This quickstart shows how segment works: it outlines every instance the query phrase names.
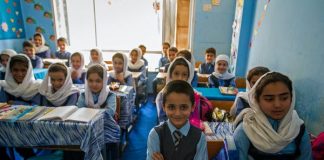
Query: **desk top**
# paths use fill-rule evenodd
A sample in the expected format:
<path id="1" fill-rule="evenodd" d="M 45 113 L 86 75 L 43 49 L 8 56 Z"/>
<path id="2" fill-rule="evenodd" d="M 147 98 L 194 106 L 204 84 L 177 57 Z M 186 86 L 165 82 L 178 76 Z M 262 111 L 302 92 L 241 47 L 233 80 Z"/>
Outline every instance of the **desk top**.
<path id="1" fill-rule="evenodd" d="M 52 63 L 50 64 L 55 63 L 65 63 L 69 61 L 66 59 L 62 59 L 48 58 L 44 58 L 43 61 L 43 63 Z"/>
<path id="2" fill-rule="evenodd" d="M 167 73 L 163 72 L 159 72 L 156 77 L 157 78 L 163 79 L 167 77 Z"/>
<path id="3" fill-rule="evenodd" d="M 44 68 L 35 68 L 34 67 L 33 72 L 35 79 L 44 79 L 48 71 L 48 69 Z"/>
<path id="4" fill-rule="evenodd" d="M 204 88 L 196 87 L 198 88 L 194 88 L 199 92 L 205 97 L 210 100 L 219 100 L 230 101 L 234 101 L 236 96 L 234 95 L 225 95 L 221 94 L 220 90 L 218 89 L 220 88 Z M 244 92 L 245 90 L 245 88 L 238 88 L 239 92 Z"/>
<path id="5" fill-rule="evenodd" d="M 133 80 L 134 79 L 138 79 L 142 74 L 142 72 L 131 72 Z"/>

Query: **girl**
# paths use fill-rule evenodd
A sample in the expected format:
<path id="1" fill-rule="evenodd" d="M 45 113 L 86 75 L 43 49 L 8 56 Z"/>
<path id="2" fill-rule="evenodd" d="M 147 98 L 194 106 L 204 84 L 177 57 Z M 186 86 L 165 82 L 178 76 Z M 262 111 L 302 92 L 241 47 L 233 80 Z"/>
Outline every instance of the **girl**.
<path id="1" fill-rule="evenodd" d="M 15 51 L 11 49 L 7 49 L 3 50 L 0 54 L 1 67 L 0 70 L 0 80 L 4 80 L 6 71 L 6 69 L 9 58 L 17 54 L 16 51 Z"/>
<path id="2" fill-rule="evenodd" d="M 218 55 L 215 62 L 215 70 L 208 78 L 208 84 L 210 88 L 217 88 L 220 86 L 228 87 L 230 86 L 235 87 L 236 85 L 234 79 L 235 81 L 235 76 L 232 74 L 228 72 L 229 58 L 227 55 Z"/>
<path id="3" fill-rule="evenodd" d="M 173 80 L 181 80 L 186 81 L 190 84 L 193 78 L 193 72 L 194 74 L 193 68 L 190 63 L 189 61 L 182 57 L 177 57 L 170 65 L 169 69 L 168 70 L 167 77 L 166 79 L 167 83 Z M 200 120 L 206 120 L 205 116 L 207 112 L 211 110 L 211 105 L 209 102 L 205 104 L 203 104 L 207 106 L 202 106 L 201 102 L 200 104 L 201 99 L 205 99 L 204 97 L 199 94 L 195 91 L 195 105 L 194 112 L 192 112 L 189 119 L 190 119 L 191 124 L 199 128 L 203 127 L 200 124 Z M 166 120 L 167 120 L 166 114 L 165 113 L 162 109 L 162 95 L 163 89 L 162 89 L 157 96 L 156 100 L 157 110 L 160 123 Z"/>
<path id="4" fill-rule="evenodd" d="M 310 138 L 305 128 L 303 120 L 300 119 L 297 113 L 294 109 L 295 105 L 295 94 L 293 89 L 291 80 L 286 76 L 277 72 L 269 72 L 262 76 L 251 89 L 248 94 L 249 104 L 251 108 L 244 109 L 238 116 L 235 121 L 235 125 L 241 122 L 234 131 L 234 141 L 239 151 L 240 159 L 248 159 L 248 157 L 252 157 L 255 159 L 300 159 L 305 160 L 311 159 L 311 153 Z"/>
<path id="5" fill-rule="evenodd" d="M 113 62 L 113 66 L 114 70 L 110 71 L 109 70 L 108 84 L 110 84 L 112 82 L 118 82 L 122 85 L 132 86 L 132 75 L 127 69 L 127 63 L 128 61 L 127 56 L 121 53 L 116 53 L 112 58 Z"/>
<path id="6" fill-rule="evenodd" d="M 40 82 L 35 80 L 33 73 L 31 62 L 27 56 L 22 54 L 18 54 L 10 58 L 8 63 L 9 65 L 6 69 L 6 71 L 5 80 L 0 81 L 0 85 L 1 89 L 0 94 L 0 102 L 12 104 L 18 104 L 31 105 L 36 103 L 35 99 L 34 99 L 36 94 L 38 93 L 38 89 L 40 85 Z"/>
<path id="7" fill-rule="evenodd" d="M 133 48 L 135 49 L 131 50 L 130 55 L 129 53 L 130 59 L 128 65 L 128 70 L 131 72 L 142 72 L 142 73 L 138 81 L 138 86 L 139 86 L 145 83 L 146 79 L 146 70 L 143 59 L 141 61 L 142 54 L 141 50 L 138 48 Z"/>
<path id="8" fill-rule="evenodd" d="M 90 61 L 88 65 L 89 66 L 93 65 L 94 64 L 99 64 L 105 67 L 106 70 L 107 68 L 106 64 L 103 60 L 103 56 L 101 50 L 97 49 L 92 49 L 90 52 Z"/>
<path id="9" fill-rule="evenodd" d="M 248 108 L 249 107 L 248 100 L 248 92 L 251 88 L 261 76 L 270 71 L 268 68 L 259 66 L 261 67 L 256 67 L 251 69 L 248 73 L 246 83 L 246 92 L 239 92 L 236 96 L 235 102 L 231 108 L 230 112 L 231 116 L 232 116 L 236 117 L 244 108 Z"/>
<path id="10" fill-rule="evenodd" d="M 51 55 L 49 47 L 48 48 L 45 44 L 45 40 L 44 36 L 40 33 L 35 33 L 33 37 L 33 41 L 36 47 L 36 55 L 42 58 L 51 58 Z"/>
<path id="11" fill-rule="evenodd" d="M 176 55 L 177 57 L 181 56 L 183 57 L 191 63 L 191 66 L 195 67 L 195 60 L 190 51 L 186 50 L 183 50 L 179 51 Z M 197 87 L 198 85 L 198 78 L 197 73 L 194 69 L 193 78 L 193 79 L 191 83 L 192 87 Z"/>
<path id="12" fill-rule="evenodd" d="M 71 77 L 74 85 L 75 84 L 84 84 L 85 82 L 85 78 L 86 74 L 84 66 L 84 58 L 82 54 L 78 52 L 76 52 L 72 54 L 70 58 L 70 65 Z"/>
<path id="13" fill-rule="evenodd" d="M 76 105 L 78 97 L 79 97 L 79 89 L 74 86 L 72 82 L 70 70 L 64 64 L 60 63 L 55 63 L 51 65 L 50 64 L 48 71 L 48 72 L 39 89 L 39 93 L 41 94 L 40 98 L 40 102 L 39 105 L 44 106 L 54 106 L 52 107 L 63 106 Z"/>

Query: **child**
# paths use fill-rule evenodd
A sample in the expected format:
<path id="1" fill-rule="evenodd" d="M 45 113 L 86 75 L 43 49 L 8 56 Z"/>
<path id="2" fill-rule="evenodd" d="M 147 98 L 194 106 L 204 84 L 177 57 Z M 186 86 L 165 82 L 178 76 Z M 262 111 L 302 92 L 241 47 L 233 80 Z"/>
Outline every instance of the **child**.
<path id="1" fill-rule="evenodd" d="M 44 36 L 40 33 L 35 33 L 33 37 L 33 41 L 35 45 L 36 49 L 36 55 L 42 58 L 51 58 L 51 55 L 49 47 L 45 45 L 45 40 Z"/>
<path id="2" fill-rule="evenodd" d="M 197 128 L 193 126 L 189 123 L 188 119 L 190 115 L 194 110 L 194 92 L 191 86 L 187 82 L 180 80 L 175 80 L 167 84 L 162 94 L 163 100 L 163 109 L 166 113 L 169 120 L 165 122 L 160 125 L 155 127 L 150 131 L 147 144 L 147 160 L 154 159 L 182 159 L 207 160 L 207 146 L 204 134 Z"/>
<path id="3" fill-rule="evenodd" d="M 1 65 L 0 72 L 0 80 L 4 80 L 5 78 L 6 69 L 9 58 L 17 54 L 16 51 L 15 51 L 11 49 L 7 49 L 3 50 L 0 54 Z"/>
<path id="4" fill-rule="evenodd" d="M 163 51 L 162 49 L 162 56 L 159 61 L 159 68 L 163 67 L 168 63 L 169 63 L 167 56 L 168 56 L 168 49 L 170 48 L 170 44 L 167 42 L 163 42 L 162 47 Z"/>
<path id="5" fill-rule="evenodd" d="M 26 54 L 29 58 L 31 62 L 33 68 L 43 68 L 44 65 L 42 61 L 42 58 L 38 57 L 40 56 L 35 55 L 36 49 L 34 44 L 29 41 L 25 41 L 24 43 L 23 41 L 23 50 L 24 54 Z"/>
<path id="6" fill-rule="evenodd" d="M 142 43 L 141 46 L 140 44 L 138 48 L 140 48 L 142 52 L 142 56 L 141 59 L 143 60 L 146 67 L 148 66 L 148 62 L 144 57 L 145 52 L 146 54 L 146 48 Z"/>
<path id="7" fill-rule="evenodd" d="M 176 56 L 178 57 L 180 56 L 186 58 L 191 64 L 191 65 L 193 68 L 194 69 L 195 65 L 195 60 L 190 51 L 186 50 L 182 50 L 178 52 Z M 192 87 L 197 87 L 198 85 L 198 76 L 196 71 L 194 70 L 193 76 L 193 79 L 191 83 Z"/>
<path id="8" fill-rule="evenodd" d="M 216 54 L 216 50 L 213 48 L 208 48 L 207 50 L 206 48 L 205 55 L 205 63 L 200 64 L 198 72 L 201 74 L 210 74 L 214 72 L 215 64 L 214 59 L 215 61 Z"/>
<path id="9" fill-rule="evenodd" d="M 232 107 L 231 106 L 230 114 L 235 117 L 244 109 L 247 108 L 249 108 L 248 99 L 248 95 L 247 97 L 248 92 L 255 83 L 261 76 L 270 71 L 268 68 L 259 66 L 261 67 L 257 67 L 253 68 L 248 72 L 246 84 L 246 92 L 239 92 L 236 96 L 235 102 L 234 103 Z"/>
<path id="10" fill-rule="evenodd" d="M 228 72 L 229 58 L 227 55 L 218 55 L 215 62 L 215 70 L 208 78 L 208 86 L 211 88 L 218 88 L 219 86 L 230 87 L 230 86 L 234 87 L 236 86 L 235 81 L 235 76 L 232 74 L 231 74 Z"/>
<path id="11" fill-rule="evenodd" d="M 127 56 L 121 53 L 116 53 L 112 58 L 113 62 L 113 66 L 114 70 L 110 71 L 109 70 L 108 84 L 110 84 L 112 82 L 118 82 L 122 85 L 132 86 L 133 82 L 132 81 L 132 75 L 127 69 L 128 64 L 127 66 L 128 61 Z"/>
<path id="12" fill-rule="evenodd" d="M 103 66 L 103 67 L 107 69 L 106 63 L 103 60 L 103 56 L 101 50 L 97 49 L 91 49 L 90 54 L 90 61 L 88 65 L 88 67 L 89 67 L 94 64 L 99 64 Z"/>
<path id="13" fill-rule="evenodd" d="M 168 70 L 170 64 L 175 58 L 178 51 L 179 50 L 175 47 L 170 47 L 172 48 L 169 48 L 168 56 L 169 64 L 168 62 L 165 66 L 164 72 L 166 73 Z"/>
<path id="14" fill-rule="evenodd" d="M 69 65 L 69 62 L 71 54 L 70 52 L 66 51 L 67 43 L 67 42 L 66 38 L 61 37 L 61 39 L 60 37 L 57 41 L 57 44 L 59 48 L 59 50 L 55 52 L 55 57 L 60 59 L 64 59 L 68 60 L 67 65 Z"/>
<path id="15" fill-rule="evenodd" d="M 51 65 L 50 64 L 48 71 L 48 72 L 39 89 L 40 97 L 39 105 L 44 106 L 49 106 L 54 107 L 63 106 L 76 105 L 78 97 L 79 97 L 79 89 L 74 86 L 72 82 L 70 70 L 64 64 L 60 63 L 55 63 Z"/>
<path id="16" fill-rule="evenodd" d="M 138 48 L 133 48 L 135 49 L 131 50 L 130 55 L 129 53 L 130 59 L 128 63 L 128 71 L 133 72 L 142 72 L 142 73 L 138 81 L 138 86 L 145 84 L 146 78 L 146 69 L 143 60 L 141 60 L 142 54 L 140 49 Z"/>
<path id="17" fill-rule="evenodd" d="M 84 84 L 85 82 L 85 78 L 86 74 L 84 66 L 84 57 L 81 53 L 77 52 L 76 52 L 72 54 L 70 58 L 70 66 L 71 76 L 73 84 Z"/>
<path id="18" fill-rule="evenodd" d="M 40 82 L 36 81 L 34 77 L 32 67 L 29 58 L 25 55 L 21 54 L 17 54 L 9 59 L 8 66 L 6 71 L 5 80 L 0 81 L 0 85 L 1 89 L 0 94 L 0 102 L 12 104 L 20 104 L 31 105 L 36 103 L 35 99 L 34 98 L 37 93 L 38 93 L 38 89 L 40 85 Z"/>
<path id="19" fill-rule="evenodd" d="M 294 109 L 295 105 L 295 93 L 293 89 L 291 80 L 286 76 L 277 72 L 270 72 L 263 75 L 256 83 L 248 93 L 249 103 L 251 108 L 244 109 L 236 119 L 235 124 L 241 122 L 234 131 L 234 140 L 239 152 L 240 159 L 248 159 L 248 157 L 252 157 L 255 159 L 296 159 L 307 160 L 311 159 L 311 153 L 310 138 L 305 128 L 304 122 L 299 117 L 297 113 Z"/>

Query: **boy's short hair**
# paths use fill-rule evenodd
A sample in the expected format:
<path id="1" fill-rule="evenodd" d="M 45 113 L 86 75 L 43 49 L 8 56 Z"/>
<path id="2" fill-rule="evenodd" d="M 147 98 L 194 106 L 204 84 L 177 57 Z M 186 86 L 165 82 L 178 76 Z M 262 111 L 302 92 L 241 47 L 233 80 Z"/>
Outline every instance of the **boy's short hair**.
<path id="1" fill-rule="evenodd" d="M 191 62 L 192 56 L 190 51 L 186 50 L 182 50 L 178 52 L 176 56 L 177 57 L 182 56 L 183 57 L 190 62 Z"/>
<path id="2" fill-rule="evenodd" d="M 61 37 L 57 39 L 57 43 L 61 42 L 65 42 L 63 43 L 67 44 L 67 39 L 63 37 Z"/>
<path id="3" fill-rule="evenodd" d="M 30 41 L 24 41 L 23 44 L 23 48 L 28 47 L 36 48 L 35 44 Z"/>
<path id="4" fill-rule="evenodd" d="M 205 54 L 210 53 L 214 55 L 215 57 L 216 55 L 216 49 L 215 49 L 211 47 L 212 48 L 207 48 L 205 52 Z"/>
<path id="5" fill-rule="evenodd" d="M 167 45 L 170 49 L 170 44 L 167 42 L 163 42 L 162 45 Z"/>
<path id="6" fill-rule="evenodd" d="M 249 71 L 247 77 L 248 82 L 250 82 L 253 76 L 261 76 L 268 72 L 270 72 L 270 71 L 267 67 L 257 66 L 259 67 L 255 67 L 250 70 Z"/>
<path id="7" fill-rule="evenodd" d="M 193 89 L 191 85 L 185 81 L 181 80 L 173 80 L 168 83 L 163 90 L 162 94 L 163 100 L 163 106 L 165 105 L 168 95 L 175 92 L 175 93 L 179 93 L 184 94 L 188 96 L 189 96 L 191 104 L 194 105 L 194 93 Z"/>
<path id="8" fill-rule="evenodd" d="M 178 50 L 176 47 L 170 47 L 169 50 L 170 51 L 176 52 L 177 54 Z"/>

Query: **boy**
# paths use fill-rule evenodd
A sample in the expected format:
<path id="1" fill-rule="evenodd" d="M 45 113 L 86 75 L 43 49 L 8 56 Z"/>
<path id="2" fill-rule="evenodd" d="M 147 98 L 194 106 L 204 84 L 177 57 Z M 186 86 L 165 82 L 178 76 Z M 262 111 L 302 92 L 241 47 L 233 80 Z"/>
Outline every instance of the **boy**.
<path id="1" fill-rule="evenodd" d="M 199 67 L 199 71 L 197 71 L 201 74 L 212 74 L 210 73 L 214 72 L 215 64 L 214 59 L 215 61 L 216 54 L 216 50 L 213 48 L 208 48 L 207 50 L 206 48 L 205 55 L 205 60 L 206 62 L 201 64 Z"/>
<path id="2" fill-rule="evenodd" d="M 144 58 L 144 54 L 146 53 L 146 46 L 145 46 L 142 44 L 137 47 L 140 48 L 142 52 L 142 58 L 141 58 L 144 62 L 145 67 L 149 66 L 148 65 L 148 61 Z"/>
<path id="3" fill-rule="evenodd" d="M 159 61 L 159 68 L 164 67 L 168 62 L 169 64 L 169 61 L 167 57 L 168 55 L 168 49 L 170 48 L 170 44 L 167 42 L 163 42 L 162 47 L 163 51 L 162 49 L 162 56 Z"/>
<path id="4" fill-rule="evenodd" d="M 169 47 L 168 57 L 169 63 L 166 64 L 164 70 L 165 74 L 168 70 L 169 66 L 171 63 L 175 58 L 178 51 L 179 50 L 175 47 L 171 47 L 170 49 Z"/>
<path id="5" fill-rule="evenodd" d="M 147 160 L 172 159 L 182 159 L 207 160 L 207 146 L 205 136 L 201 131 L 201 130 L 191 125 L 190 124 L 188 119 L 190 115 L 194 110 L 194 92 L 191 86 L 185 81 L 179 80 L 175 80 L 168 83 L 164 89 L 162 94 L 163 100 L 163 109 L 166 113 L 168 120 L 160 125 L 153 128 L 150 132 L 147 144 L 148 148 L 147 151 Z"/>
<path id="6" fill-rule="evenodd" d="M 36 47 L 35 46 L 32 42 L 28 41 L 24 41 L 23 44 L 23 53 L 27 55 L 30 58 L 33 68 L 43 68 L 43 65 L 42 58 L 39 58 L 41 57 L 35 55 L 36 51 Z"/>
<path id="7" fill-rule="evenodd" d="M 64 59 L 68 60 L 69 61 L 71 54 L 70 52 L 66 51 L 67 42 L 66 38 L 61 37 L 57 40 L 57 44 L 59 48 L 59 50 L 55 52 L 55 58 Z M 66 65 L 69 66 L 69 62 L 67 62 Z"/>

